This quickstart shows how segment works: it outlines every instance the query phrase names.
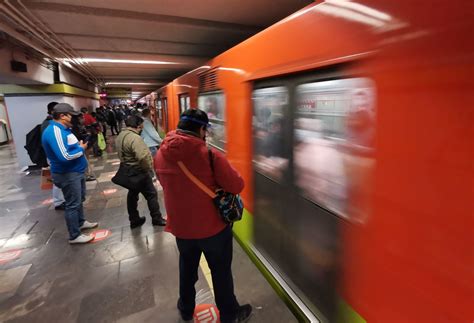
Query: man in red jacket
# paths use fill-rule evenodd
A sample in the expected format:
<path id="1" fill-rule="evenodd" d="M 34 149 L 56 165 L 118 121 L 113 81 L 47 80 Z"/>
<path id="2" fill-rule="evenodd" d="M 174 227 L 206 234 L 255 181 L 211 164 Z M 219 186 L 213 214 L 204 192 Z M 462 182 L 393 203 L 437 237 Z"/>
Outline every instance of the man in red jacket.
<path id="1" fill-rule="evenodd" d="M 198 279 L 198 267 L 203 252 L 211 270 L 215 294 L 216 304 L 220 312 L 221 322 L 245 322 L 249 317 L 253 308 L 248 304 L 240 306 L 235 297 L 231 268 L 233 249 L 233 239 L 231 227 L 222 221 L 211 198 L 193 183 L 180 169 L 177 162 L 182 161 L 190 172 L 209 188 L 213 190 L 220 188 L 235 194 L 240 193 L 245 185 L 239 174 L 229 163 L 223 154 L 216 150 L 212 150 L 213 157 L 214 173 L 211 169 L 208 148 L 205 140 L 206 130 L 209 125 L 208 115 L 203 111 L 195 109 L 189 109 L 182 113 L 178 125 L 178 130 L 168 133 L 161 146 L 154 160 L 156 173 L 163 188 L 166 208 L 168 216 L 165 230 L 175 235 L 177 244 L 180 254 L 180 284 L 178 308 L 184 321 L 192 320 L 195 306 L 195 284 Z"/>

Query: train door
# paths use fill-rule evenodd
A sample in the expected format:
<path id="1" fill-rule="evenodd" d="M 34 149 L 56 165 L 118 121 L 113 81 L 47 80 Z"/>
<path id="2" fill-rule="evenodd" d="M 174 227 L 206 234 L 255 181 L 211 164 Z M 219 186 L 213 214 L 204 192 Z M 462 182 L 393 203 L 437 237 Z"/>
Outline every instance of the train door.
<path id="1" fill-rule="evenodd" d="M 169 118 L 168 113 L 168 105 L 167 98 L 165 97 L 162 98 L 163 117 L 163 127 L 166 134 L 168 131 L 168 122 Z"/>
<path id="2" fill-rule="evenodd" d="M 337 298 L 337 285 L 341 250 L 339 232 L 340 225 L 346 221 L 361 222 L 369 210 L 364 210 L 363 198 L 350 199 L 351 192 L 357 191 L 359 195 L 370 188 L 371 158 L 356 158 L 350 153 L 351 149 L 360 149 L 369 152 L 372 146 L 373 133 L 370 121 L 373 117 L 373 87 L 367 78 L 342 78 L 340 69 L 332 69 L 305 76 L 297 76 L 256 82 L 252 96 L 253 104 L 253 137 L 254 147 L 253 160 L 255 184 L 254 233 L 255 246 L 269 261 L 287 282 L 306 302 L 308 307 L 323 321 L 333 321 L 335 313 Z M 364 126 L 364 134 L 356 137 L 351 131 L 352 117 L 361 115 L 369 121 Z M 362 95 L 366 104 L 355 104 Z"/>
<path id="3" fill-rule="evenodd" d="M 285 265 L 284 243 L 286 232 L 286 217 L 285 204 L 288 198 L 289 168 L 290 154 L 289 127 L 289 88 L 281 81 L 268 82 L 258 84 L 252 95 L 253 105 L 253 163 L 255 184 L 254 225 L 256 247 L 272 261 L 273 265 L 281 264 L 280 272 L 286 272 Z"/>

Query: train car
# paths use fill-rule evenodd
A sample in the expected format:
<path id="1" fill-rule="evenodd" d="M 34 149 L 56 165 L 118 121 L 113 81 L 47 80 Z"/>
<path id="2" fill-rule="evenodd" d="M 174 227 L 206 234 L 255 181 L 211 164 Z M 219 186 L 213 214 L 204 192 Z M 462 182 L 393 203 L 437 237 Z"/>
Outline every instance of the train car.
<path id="1" fill-rule="evenodd" d="M 212 123 L 209 144 L 225 152 L 232 164 L 244 177 L 246 185 L 243 195 L 247 214 L 234 227 L 235 237 L 301 321 L 340 322 L 469 322 L 474 321 L 473 274 L 473 100 L 472 93 L 473 49 L 470 37 L 472 26 L 468 1 L 420 1 L 414 2 L 329 0 L 312 4 L 157 90 L 157 117 L 165 132 L 175 129 L 181 112 L 189 108 L 199 108 L 207 112 Z"/>

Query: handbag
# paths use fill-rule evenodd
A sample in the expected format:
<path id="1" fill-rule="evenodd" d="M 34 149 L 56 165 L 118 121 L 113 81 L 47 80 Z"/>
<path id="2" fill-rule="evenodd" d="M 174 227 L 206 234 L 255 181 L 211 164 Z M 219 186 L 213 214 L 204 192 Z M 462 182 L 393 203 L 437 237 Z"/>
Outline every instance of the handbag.
<path id="1" fill-rule="evenodd" d="M 115 176 L 110 179 L 115 184 L 123 187 L 129 190 L 139 191 L 143 187 L 142 183 L 149 175 L 138 168 L 134 166 L 123 163 L 120 163 L 120 165 Z M 123 152 L 123 145 L 125 137 L 130 134 L 124 136 L 122 143 L 122 147 L 121 151 Z"/>
<path id="2" fill-rule="evenodd" d="M 222 189 L 218 189 L 214 192 L 210 189 L 191 173 L 182 161 L 178 161 L 178 165 L 185 175 L 197 186 L 209 196 L 212 200 L 217 209 L 219 214 L 225 223 L 231 224 L 242 219 L 244 206 L 241 198 L 238 194 L 234 194 L 227 192 Z M 211 150 L 209 148 L 209 154 L 211 169 L 214 174 L 213 159 L 213 155 Z"/>

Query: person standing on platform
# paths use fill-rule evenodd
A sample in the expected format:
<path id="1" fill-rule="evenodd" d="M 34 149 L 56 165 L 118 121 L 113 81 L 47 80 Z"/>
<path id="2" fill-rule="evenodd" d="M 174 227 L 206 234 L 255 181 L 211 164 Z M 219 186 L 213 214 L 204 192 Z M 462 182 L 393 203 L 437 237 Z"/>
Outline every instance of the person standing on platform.
<path id="1" fill-rule="evenodd" d="M 87 154 L 87 149 L 90 148 L 93 143 L 91 136 L 84 125 L 85 122 L 84 117 L 84 113 L 79 113 L 79 115 L 73 115 L 71 122 L 72 123 L 71 130 L 78 140 L 86 143 L 87 145 L 85 156 L 88 166 L 85 173 L 86 182 L 89 181 L 95 181 L 96 179 L 91 170 Z"/>
<path id="2" fill-rule="evenodd" d="M 151 113 L 149 108 L 147 108 L 142 111 L 142 116 L 144 120 L 143 126 L 143 130 L 141 136 L 148 147 L 151 153 L 153 158 L 154 158 L 161 144 L 162 140 L 154 126 L 150 118 Z"/>
<path id="3" fill-rule="evenodd" d="M 102 154 L 98 146 L 98 129 L 99 127 L 96 118 L 90 114 L 87 108 L 83 107 L 81 111 L 83 115 L 83 125 L 86 129 L 89 135 L 90 135 L 90 139 L 88 143 L 88 147 L 92 147 L 94 157 L 100 157 Z"/>
<path id="4" fill-rule="evenodd" d="M 103 107 L 102 106 L 96 109 L 96 118 L 97 120 L 100 124 L 102 128 L 102 133 L 104 137 L 105 141 L 106 140 L 107 126 L 107 120 L 106 113 Z"/>
<path id="5" fill-rule="evenodd" d="M 209 153 L 205 140 L 209 122 L 207 114 L 203 111 L 195 109 L 189 109 L 182 113 L 178 125 L 178 130 L 170 132 L 163 141 L 155 158 L 155 171 L 163 187 L 168 216 L 168 221 L 165 231 L 175 234 L 179 255 L 179 297 L 177 306 L 183 320 L 192 320 L 195 307 L 195 284 L 198 279 L 198 266 L 203 252 L 211 270 L 216 302 L 222 323 L 246 321 L 252 313 L 252 306 L 248 304 L 240 306 L 235 296 L 231 267 L 233 252 L 233 239 L 231 227 L 222 220 L 211 198 L 193 183 L 179 168 L 178 161 L 183 162 L 190 172 L 211 189 L 221 188 L 228 192 L 236 194 L 243 190 L 244 182 L 239 174 L 226 159 L 225 155 L 214 149 Z M 210 154 L 213 158 L 213 171 L 210 162 Z"/>
<path id="6" fill-rule="evenodd" d="M 59 103 L 54 108 L 53 119 L 42 135 L 42 144 L 47 156 L 51 163 L 51 171 L 54 184 L 61 188 L 65 198 L 65 214 L 66 222 L 69 233 L 69 244 L 87 243 L 93 240 L 93 236 L 82 234 L 81 230 L 97 227 L 98 223 L 86 221 L 84 217 L 83 206 L 82 204 L 85 199 L 86 190 L 84 173 L 87 167 L 87 161 L 85 157 L 85 151 L 88 144 L 81 141 L 79 142 L 71 131 L 72 123 L 72 116 L 80 114 L 73 107 L 65 103 Z"/>
<path id="7" fill-rule="evenodd" d="M 64 210 L 65 208 L 65 200 L 62 191 L 53 183 L 52 191 L 52 195 L 53 203 L 55 210 Z M 48 114 L 46 118 L 41 125 L 41 134 L 43 134 L 44 130 L 49 126 L 50 122 L 53 118 L 53 114 L 54 108 L 58 103 L 59 102 L 50 102 L 47 106 L 47 112 Z"/>
<path id="8" fill-rule="evenodd" d="M 143 194 L 146 199 L 152 220 L 152 225 L 165 226 L 167 221 L 162 217 L 158 201 L 158 195 L 150 173 L 153 169 L 153 160 L 149 150 L 140 135 L 143 128 L 143 119 L 138 116 L 129 116 L 125 121 L 126 128 L 116 137 L 116 144 L 117 152 L 121 163 L 131 166 L 139 172 L 144 174 L 144 179 L 139 190 L 129 190 L 127 197 L 127 207 L 131 228 L 139 227 L 145 223 L 146 218 L 139 216 L 138 208 L 139 193 Z"/>

